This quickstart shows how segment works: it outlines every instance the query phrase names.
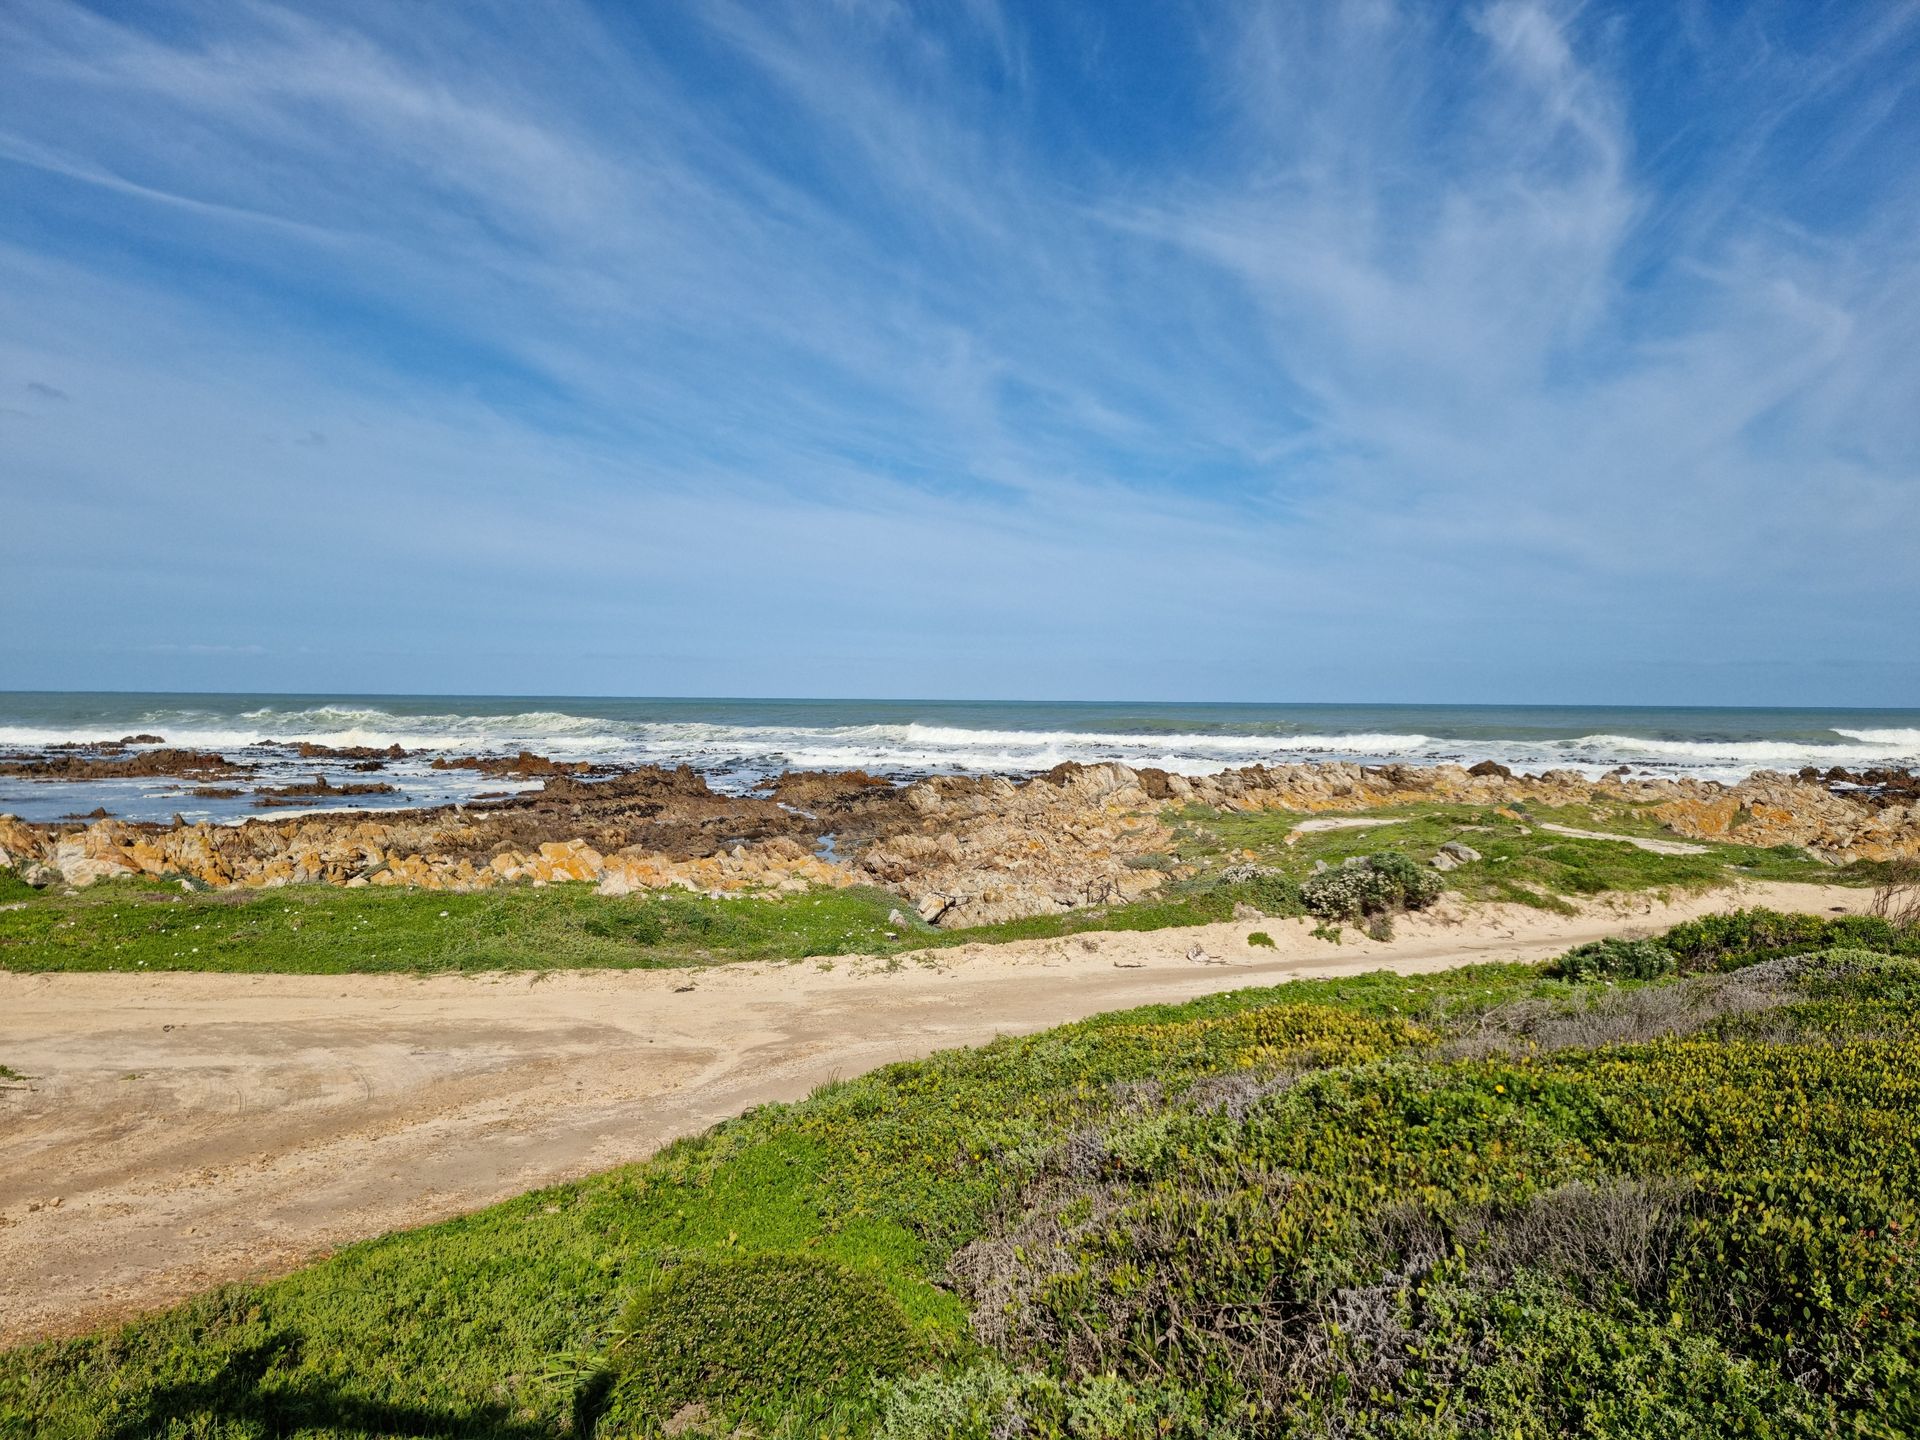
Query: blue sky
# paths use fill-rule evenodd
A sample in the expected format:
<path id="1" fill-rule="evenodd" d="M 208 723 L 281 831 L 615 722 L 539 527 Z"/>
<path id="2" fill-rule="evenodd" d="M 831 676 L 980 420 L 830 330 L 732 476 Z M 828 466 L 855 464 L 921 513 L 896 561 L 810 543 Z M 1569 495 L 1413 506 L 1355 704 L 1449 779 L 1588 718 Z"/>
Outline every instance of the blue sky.
<path id="1" fill-rule="evenodd" d="M 1126 4 L 840 3 L 102 5 L 33 0 L 0 13 L 0 687 L 1920 705 L 1920 5 L 1905 3 Z"/>

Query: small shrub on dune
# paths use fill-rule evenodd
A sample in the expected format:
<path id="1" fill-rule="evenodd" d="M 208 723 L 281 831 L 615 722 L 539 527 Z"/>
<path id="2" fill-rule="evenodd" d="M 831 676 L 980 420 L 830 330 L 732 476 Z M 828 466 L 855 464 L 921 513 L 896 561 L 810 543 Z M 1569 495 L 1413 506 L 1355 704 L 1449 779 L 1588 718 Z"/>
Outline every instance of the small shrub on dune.
<path id="1" fill-rule="evenodd" d="M 1389 851 L 1314 874 L 1300 886 L 1305 905 L 1311 913 L 1325 920 L 1360 922 L 1369 917 L 1425 908 L 1438 898 L 1442 887 L 1439 876 L 1402 853 Z"/>
<path id="2" fill-rule="evenodd" d="M 1553 972 L 1562 978 L 1570 980 L 1616 979 L 1649 980 L 1674 972 L 1677 963 L 1675 955 L 1662 944 L 1651 940 L 1630 940 L 1610 937 L 1579 946 L 1563 955 L 1554 963 Z"/>
<path id="3" fill-rule="evenodd" d="M 627 1308 L 613 1359 L 613 1382 L 599 1434 L 653 1434 L 689 1406 L 701 1406 L 720 1415 L 737 1415 L 759 1408 L 826 1411 L 835 1403 L 864 1394 L 876 1379 L 901 1374 L 922 1358 L 912 1325 L 878 1279 L 805 1255 L 763 1254 L 732 1259 L 700 1258 L 679 1263 L 646 1286 Z"/>
<path id="4" fill-rule="evenodd" d="M 1289 917 L 1304 914 L 1306 907 L 1300 884 L 1282 872 L 1253 864 L 1228 866 L 1218 877 L 1218 892 L 1224 899 L 1246 903 L 1269 917 Z"/>
<path id="5" fill-rule="evenodd" d="M 1876 886 L 1870 912 L 1873 917 L 1883 919 L 1904 930 L 1920 930 L 1920 857 L 1899 859 L 1888 863 L 1882 881 Z"/>

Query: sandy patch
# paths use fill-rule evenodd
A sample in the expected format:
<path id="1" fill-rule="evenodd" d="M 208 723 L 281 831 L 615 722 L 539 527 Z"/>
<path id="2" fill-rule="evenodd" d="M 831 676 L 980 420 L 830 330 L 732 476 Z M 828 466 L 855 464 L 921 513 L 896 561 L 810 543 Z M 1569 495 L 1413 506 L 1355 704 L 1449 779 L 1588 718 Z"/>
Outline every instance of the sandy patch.
<path id="1" fill-rule="evenodd" d="M 1708 853 L 1709 847 L 1685 842 L 1625 835 L 1581 829 L 1553 823 L 1543 823 L 1538 828 L 1545 831 L 1570 837 L 1626 843 L 1647 852 L 1665 855 L 1696 855 Z"/>
<path id="2" fill-rule="evenodd" d="M 938 1049 L 1036 1030 L 1092 1013 L 1259 984 L 1388 968 L 1412 974 L 1487 959 L 1540 959 L 1602 934 L 1635 933 L 1743 903 L 1804 910 L 1863 909 L 1867 893 L 1838 887 L 1772 885 L 1660 903 L 1646 897 L 1613 899 L 1570 917 L 1509 906 L 1445 907 L 1402 921 L 1392 942 L 1315 940 L 1307 922 L 1271 920 L 932 951 L 891 960 L 858 957 L 670 972 L 604 971 L 450 977 L 0 973 L 0 1059 L 34 1079 L 0 1094 L 0 1344 L 75 1331 L 221 1282 L 281 1272 L 346 1242 L 460 1213 L 538 1186 L 637 1159 L 758 1102 L 799 1098 L 824 1081 Z M 1246 946 L 1256 929 L 1276 939 L 1274 950 Z"/>
<path id="3" fill-rule="evenodd" d="M 1317 817 L 1302 821 L 1293 827 L 1285 836 L 1284 843 L 1291 846 L 1297 844 L 1300 836 L 1309 833 L 1366 828 L 1403 823 L 1403 817 Z"/>

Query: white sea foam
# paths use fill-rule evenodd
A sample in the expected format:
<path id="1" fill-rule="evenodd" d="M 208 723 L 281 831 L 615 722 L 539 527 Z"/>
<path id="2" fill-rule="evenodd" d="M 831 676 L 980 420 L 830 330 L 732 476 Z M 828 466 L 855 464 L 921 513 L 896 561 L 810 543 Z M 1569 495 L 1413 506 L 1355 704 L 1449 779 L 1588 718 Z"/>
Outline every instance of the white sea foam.
<path id="1" fill-rule="evenodd" d="M 1571 750 L 1618 755 L 1628 763 L 1643 756 L 1722 765 L 1735 764 L 1753 768 L 1888 762 L 1920 752 L 1920 732 L 1885 731 L 1863 733 L 1888 737 L 1911 736 L 1905 745 L 1893 737 L 1850 744 L 1767 741 L 1685 741 L 1607 734 L 1589 736 L 1555 743 Z"/>
<path id="2" fill-rule="evenodd" d="M 584 715 L 553 708 L 486 714 L 448 710 L 413 715 L 374 704 L 259 705 L 243 710 L 130 706 L 110 720 L 67 728 L 17 723 L 0 726 L 0 749 L 25 749 L 139 733 L 162 734 L 170 745 L 238 753 L 266 738 L 344 748 L 358 746 L 449 753 L 536 751 L 567 760 L 695 765 L 721 789 L 742 790 L 780 769 L 860 769 L 897 776 L 930 773 L 1037 773 L 1067 761 L 1112 761 L 1195 776 L 1241 766 L 1341 759 L 1368 764 L 1497 761 L 1523 774 L 1568 768 L 1594 777 L 1625 764 L 1642 773 L 1735 781 L 1760 768 L 1920 766 L 1920 728 L 1840 728 L 1783 738 L 1713 739 L 1604 732 L 1554 738 L 1527 735 L 1525 716 L 1504 736 L 1488 725 L 1474 739 L 1388 729 L 1286 733 L 1283 715 L 1224 721 L 1215 728 L 1157 731 L 1080 727 L 1027 729 L 904 720 L 840 724 L 772 723 L 746 712 L 744 724 L 706 718 L 664 718 L 636 703 L 632 718 Z M 126 801 L 125 782 L 62 786 L 58 801 L 32 781 L 0 782 L 0 810 L 59 806 L 61 813 L 103 803 L 123 816 L 197 802 L 177 788 Z M 383 774 L 403 791 L 390 804 L 444 803 L 505 785 L 468 772 L 433 771 L 425 756 L 394 762 Z M 322 763 L 279 752 L 255 752 L 262 778 L 311 771 Z M 227 802 L 228 814 L 247 813 L 245 798 Z"/>
<path id="3" fill-rule="evenodd" d="M 1835 727 L 1834 733 L 1852 739 L 1874 745 L 1890 746 L 1908 753 L 1920 752 L 1920 728 L 1862 729 L 1848 729 Z"/>

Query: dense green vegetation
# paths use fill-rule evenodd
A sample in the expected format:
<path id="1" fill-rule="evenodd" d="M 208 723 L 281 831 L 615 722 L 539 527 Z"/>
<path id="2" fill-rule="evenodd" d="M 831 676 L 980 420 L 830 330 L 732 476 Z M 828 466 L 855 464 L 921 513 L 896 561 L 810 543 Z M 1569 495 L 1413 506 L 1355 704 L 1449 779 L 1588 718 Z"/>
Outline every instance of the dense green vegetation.
<path id="1" fill-rule="evenodd" d="M 1540 828 L 1549 823 L 1637 838 L 1678 839 L 1631 806 L 1597 811 L 1583 807 L 1536 808 L 1426 805 L 1355 812 L 1346 818 L 1391 822 L 1356 828 L 1293 833 L 1303 817 L 1290 811 L 1239 813 L 1193 808 L 1175 815 L 1178 859 L 1189 864 L 1212 867 L 1230 859 L 1272 867 L 1301 882 L 1310 878 L 1317 864 L 1340 865 L 1351 857 L 1400 853 L 1424 865 L 1444 843 L 1458 840 L 1482 856 L 1442 875 L 1443 885 L 1467 899 L 1504 901 L 1551 909 L 1569 909 L 1569 901 L 1608 892 L 1697 891 L 1744 879 L 1867 884 L 1880 878 L 1874 865 L 1832 867 L 1796 847 L 1764 848 L 1701 842 L 1706 853 L 1692 855 L 1655 854 L 1622 841 L 1568 836 Z"/>
<path id="2" fill-rule="evenodd" d="M 1920 939 L 1885 922 L 1748 913 L 1674 928 L 1658 942 L 1674 972 L 1652 981 L 1571 979 L 1527 965 L 1305 983 L 1120 1014 L 875 1072 L 792 1105 L 759 1109 L 649 1163 L 530 1195 L 463 1220 L 363 1244 L 273 1284 L 228 1289 L 113 1333 L 0 1355 L 0 1432 L 74 1437 L 661 1434 L 1031 1437 L 1476 1436 L 1896 1436 L 1920 1428 L 1920 1020 Z"/>
<path id="3" fill-rule="evenodd" d="M 1920 930 L 1876 915 L 1838 915 L 1786 914 L 1763 910 L 1744 910 L 1708 916 L 1674 926 L 1659 940 L 1610 937 L 1578 946 L 1555 960 L 1551 973 L 1573 980 L 1604 978 L 1650 980 L 1669 973 L 1741 969 L 1774 959 L 1826 949 L 1856 949 L 1920 957 Z"/>

